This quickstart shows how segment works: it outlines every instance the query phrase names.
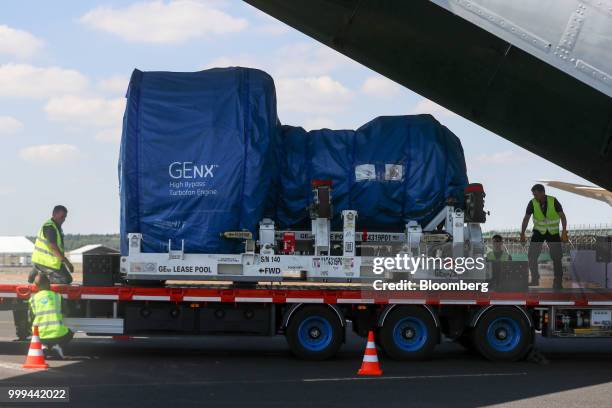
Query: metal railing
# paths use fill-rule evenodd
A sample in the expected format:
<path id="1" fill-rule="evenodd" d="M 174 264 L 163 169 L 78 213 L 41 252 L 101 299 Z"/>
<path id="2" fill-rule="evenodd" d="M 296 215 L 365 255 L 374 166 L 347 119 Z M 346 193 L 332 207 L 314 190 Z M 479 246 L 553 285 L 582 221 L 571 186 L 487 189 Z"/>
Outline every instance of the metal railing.
<path id="1" fill-rule="evenodd" d="M 568 226 L 568 236 L 569 242 L 562 245 L 565 253 L 572 249 L 585 250 L 591 250 L 595 248 L 596 241 L 596 237 L 603 236 L 612 236 L 612 224 L 601 223 L 603 224 L 577 224 Z M 525 243 L 520 242 L 520 229 L 505 229 L 503 230 L 493 230 L 482 233 L 488 249 L 491 247 L 491 240 L 492 236 L 498 234 L 502 236 L 504 241 L 504 246 L 509 253 L 514 254 L 526 254 L 529 246 L 529 241 Z M 546 256 L 548 249 L 547 245 L 544 245 L 541 252 Z M 526 234 L 528 241 L 531 236 L 531 230 L 527 230 Z"/>

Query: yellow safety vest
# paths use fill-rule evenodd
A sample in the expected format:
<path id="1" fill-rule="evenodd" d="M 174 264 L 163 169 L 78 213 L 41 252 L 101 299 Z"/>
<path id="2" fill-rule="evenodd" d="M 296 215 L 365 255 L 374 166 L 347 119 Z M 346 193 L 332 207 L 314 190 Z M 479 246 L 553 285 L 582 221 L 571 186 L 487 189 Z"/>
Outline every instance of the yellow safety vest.
<path id="1" fill-rule="evenodd" d="M 39 332 L 40 339 L 52 339 L 62 337 L 68 333 L 68 328 L 63 323 L 61 308 L 61 297 L 58 293 L 48 290 L 42 290 L 30 297 L 30 306 L 34 316 L 33 326 L 38 326 Z"/>
<path id="2" fill-rule="evenodd" d="M 34 247 L 34 250 L 31 261 L 34 263 L 38 264 L 57 270 L 61 268 L 62 263 L 61 259 L 56 257 L 51 250 L 49 242 L 44 235 L 44 228 L 47 226 L 52 226 L 56 233 L 56 243 L 59 250 L 63 255 L 64 249 L 62 238 L 59 229 L 53 220 L 49 219 L 40 229 L 37 236 Z"/>
<path id="3" fill-rule="evenodd" d="M 507 252 L 503 251 L 499 260 L 495 256 L 494 251 L 489 251 L 486 256 L 486 260 L 489 262 L 504 261 L 509 261 L 509 256 Z"/>
<path id="4" fill-rule="evenodd" d="M 535 198 L 532 200 L 534 229 L 545 235 L 547 231 L 552 234 L 559 234 L 559 225 L 560 217 L 554 206 L 555 198 L 552 196 L 547 196 L 547 208 L 546 215 L 543 214 L 539 201 Z"/>

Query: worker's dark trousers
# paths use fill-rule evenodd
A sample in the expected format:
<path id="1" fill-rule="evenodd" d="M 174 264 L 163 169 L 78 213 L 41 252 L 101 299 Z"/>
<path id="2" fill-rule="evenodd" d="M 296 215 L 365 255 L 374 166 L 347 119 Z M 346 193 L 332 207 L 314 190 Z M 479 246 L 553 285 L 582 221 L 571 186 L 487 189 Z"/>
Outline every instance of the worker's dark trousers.
<path id="1" fill-rule="evenodd" d="M 69 329 L 68 333 L 63 336 L 57 338 L 47 339 L 40 338 L 42 344 L 50 348 L 57 344 L 58 344 L 63 348 L 73 339 L 74 335 L 74 333 L 70 330 Z"/>
<path id="2" fill-rule="evenodd" d="M 28 283 L 33 283 L 35 278 L 38 273 L 44 273 L 49 279 L 51 284 L 69 284 L 73 281 L 72 277 L 70 273 L 63 263 L 59 270 L 55 270 L 51 268 L 38 264 L 34 264 L 34 268 L 30 273 L 28 279 Z"/>
<path id="3" fill-rule="evenodd" d="M 16 331 L 16 335 L 19 339 L 23 339 L 31 335 L 31 325 L 29 313 L 29 306 L 28 301 L 18 300 L 15 305 L 13 311 L 14 322 Z M 28 277 L 28 282 L 33 283 L 35 278 L 38 273 L 45 273 L 49 279 L 51 284 L 70 284 L 72 281 L 72 277 L 64 264 L 60 270 L 55 270 L 35 263 L 34 266 Z"/>
<path id="4" fill-rule="evenodd" d="M 17 299 L 13 309 L 13 314 L 15 325 L 16 335 L 18 339 L 25 339 L 31 335 L 31 329 L 29 311 L 29 304 L 27 300 Z"/>
<path id="5" fill-rule="evenodd" d="M 561 259 L 562 255 L 561 240 L 559 234 L 552 234 L 548 233 L 544 234 L 534 230 L 531 240 L 528 252 L 529 265 L 532 281 L 539 281 L 538 258 L 541 252 L 543 242 L 547 242 L 550 251 L 550 255 L 553 262 L 554 276 L 553 288 L 558 289 L 562 288 L 562 280 L 563 272 Z"/>

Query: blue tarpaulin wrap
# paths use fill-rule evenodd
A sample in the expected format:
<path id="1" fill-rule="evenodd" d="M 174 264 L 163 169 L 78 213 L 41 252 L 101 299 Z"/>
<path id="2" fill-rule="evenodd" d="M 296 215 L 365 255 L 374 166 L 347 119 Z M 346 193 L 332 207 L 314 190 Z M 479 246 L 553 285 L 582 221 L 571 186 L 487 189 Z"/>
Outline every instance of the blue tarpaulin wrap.
<path id="1" fill-rule="evenodd" d="M 121 206 L 121 247 L 123 255 L 127 253 L 127 233 L 143 233 L 143 252 L 167 252 L 169 239 L 174 249 L 180 248 L 183 239 L 186 252 L 203 253 L 230 253 L 240 249 L 238 242 L 218 238 L 221 232 L 231 230 L 249 230 L 256 236 L 258 223 L 263 217 L 269 198 L 274 195 L 273 182 L 275 175 L 275 144 L 280 130 L 276 110 L 275 90 L 272 78 L 262 71 L 243 68 L 228 68 L 189 73 L 149 72 L 134 71 L 129 85 L 121 145 L 119 167 Z"/>
<path id="2" fill-rule="evenodd" d="M 307 132 L 299 127 L 283 126 L 281 143 L 278 150 L 280 179 L 276 218 L 282 228 L 307 225 L 309 219 L 308 206 L 312 200 L 312 180 L 332 180 L 333 226 L 341 227 L 341 210 L 353 209 L 358 211 L 358 227 L 386 230 L 403 230 L 405 223 L 414 220 L 424 224 L 443 208 L 448 197 L 454 197 L 461 206 L 463 202 L 463 191 L 468 182 L 463 150 L 459 139 L 430 115 L 379 117 L 362 126 L 357 131 L 324 129 Z"/>

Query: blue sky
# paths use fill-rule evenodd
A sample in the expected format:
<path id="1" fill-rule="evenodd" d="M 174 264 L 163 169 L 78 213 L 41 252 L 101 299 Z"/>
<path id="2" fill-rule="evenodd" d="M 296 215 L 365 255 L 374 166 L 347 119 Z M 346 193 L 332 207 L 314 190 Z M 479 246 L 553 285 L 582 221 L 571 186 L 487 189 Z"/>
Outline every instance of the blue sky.
<path id="1" fill-rule="evenodd" d="M 284 123 L 311 128 L 355 128 L 377 116 L 419 113 L 431 113 L 461 138 L 466 155 L 470 181 L 483 183 L 487 192 L 486 204 L 491 213 L 485 229 L 519 227 L 531 187 L 537 178 L 592 184 L 461 118 L 237 0 L 98 1 L 70 0 L 42 1 L 4 0 L 0 6 L 0 143 L 2 155 L 0 162 L 0 207 L 4 216 L 0 224 L 0 235 L 33 235 L 56 203 L 64 203 L 71 211 L 64 230 L 70 233 L 118 233 L 118 207 L 117 159 L 125 90 L 133 68 L 145 70 L 195 71 L 215 66 L 241 65 L 262 68 L 274 77 L 277 88 L 280 120 Z M 564 206 L 570 224 L 612 223 L 612 208 L 606 204 L 552 189 L 548 192 L 558 197 Z"/>

